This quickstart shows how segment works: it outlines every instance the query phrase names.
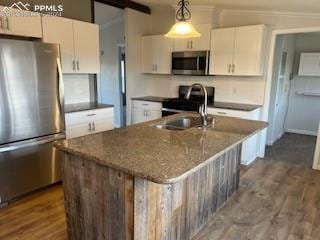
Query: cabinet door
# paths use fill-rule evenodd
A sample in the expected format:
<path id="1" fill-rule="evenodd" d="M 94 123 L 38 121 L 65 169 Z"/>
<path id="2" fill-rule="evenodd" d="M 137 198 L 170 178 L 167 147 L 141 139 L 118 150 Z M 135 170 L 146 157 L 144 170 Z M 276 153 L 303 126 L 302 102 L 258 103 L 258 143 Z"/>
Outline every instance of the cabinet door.
<path id="1" fill-rule="evenodd" d="M 156 41 L 154 36 L 143 36 L 141 40 L 141 72 L 144 73 L 153 73 L 155 70 L 155 65 L 154 54 L 155 56 L 154 50 L 156 47 Z"/>
<path id="2" fill-rule="evenodd" d="M 302 53 L 300 57 L 299 74 L 301 76 L 320 76 L 320 53 Z"/>
<path id="3" fill-rule="evenodd" d="M 233 74 L 241 76 L 257 76 L 263 74 L 263 68 L 265 56 L 264 51 L 266 39 L 266 29 L 264 25 L 257 25 L 254 26 L 237 27 L 235 31 L 235 39 L 233 61 Z"/>
<path id="4" fill-rule="evenodd" d="M 137 108 L 133 107 L 132 110 L 132 124 L 136 124 L 141 123 L 146 121 L 146 110 L 143 108 Z"/>
<path id="5" fill-rule="evenodd" d="M 174 51 L 176 52 L 187 51 L 191 51 L 191 43 L 190 39 L 174 39 Z"/>
<path id="6" fill-rule="evenodd" d="M 92 134 L 92 130 L 91 132 L 89 122 L 85 122 L 87 123 L 84 123 L 69 127 L 66 130 L 66 138 L 69 139 L 75 138 Z"/>
<path id="7" fill-rule="evenodd" d="M 159 119 L 162 117 L 162 111 L 151 110 L 147 110 L 146 115 L 147 115 L 147 119 L 145 120 L 149 121 Z"/>
<path id="8" fill-rule="evenodd" d="M 212 24 L 198 24 L 200 25 L 195 25 L 196 30 L 200 33 L 201 33 L 201 37 L 197 38 L 187 39 L 175 39 L 174 42 L 174 51 L 208 51 L 210 48 L 210 33 L 212 28 Z"/>
<path id="9" fill-rule="evenodd" d="M 78 21 L 73 20 L 73 24 L 74 42 L 75 51 L 76 69 L 77 73 L 100 73 L 100 61 L 99 38 L 99 29 L 98 25 L 90 23 Z"/>
<path id="10" fill-rule="evenodd" d="M 2 14 L 0 14 L 0 34 L 4 34 L 5 32 L 5 27 L 4 22 L 5 24 L 4 20 L 5 22 L 5 16 Z M 0 6 L 0 11 L 3 11 L 4 7 L 2 6 Z"/>
<path id="11" fill-rule="evenodd" d="M 74 73 L 76 69 L 75 68 L 75 63 L 73 33 L 73 22 L 72 20 L 60 17 L 46 16 L 42 16 L 43 34 L 43 41 L 50 43 L 60 44 L 62 68 L 63 73 Z"/>
<path id="12" fill-rule="evenodd" d="M 97 133 L 105 131 L 108 131 L 114 129 L 113 118 L 105 118 L 107 119 L 102 119 L 93 121 L 92 124 L 92 132 Z"/>
<path id="13" fill-rule="evenodd" d="M 234 28 L 226 28 L 224 29 L 215 29 L 211 31 L 211 35 L 210 64 L 210 74 L 215 75 L 232 75 L 231 67 L 233 59 L 234 40 L 235 30 Z"/>
<path id="14" fill-rule="evenodd" d="M 156 53 L 156 73 L 161 74 L 171 74 L 172 60 L 172 40 L 164 37 L 165 36 L 157 36 L 156 39 L 156 48 L 154 52 Z"/>
<path id="15" fill-rule="evenodd" d="M 8 13 L 8 16 L 2 16 L 2 24 L 4 31 L 5 34 L 29 37 L 40 38 L 42 37 L 42 33 L 41 18 L 40 14 L 38 13 L 28 11 L 24 11 L 17 9 L 13 9 L 11 8 Z"/>
<path id="16" fill-rule="evenodd" d="M 210 24 L 199 24 L 201 25 L 196 25 L 195 27 L 198 32 L 201 33 L 201 37 L 199 38 L 195 38 L 191 39 L 191 50 L 194 51 L 208 51 L 210 48 L 210 35 L 212 27 L 212 25 Z"/>

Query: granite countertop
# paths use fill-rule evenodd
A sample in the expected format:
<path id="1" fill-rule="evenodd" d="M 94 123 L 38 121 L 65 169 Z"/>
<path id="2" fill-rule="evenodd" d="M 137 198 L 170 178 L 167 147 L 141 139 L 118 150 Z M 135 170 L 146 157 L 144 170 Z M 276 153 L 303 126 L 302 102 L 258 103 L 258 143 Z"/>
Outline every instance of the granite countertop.
<path id="1" fill-rule="evenodd" d="M 65 113 L 69 113 L 83 111 L 98 109 L 106 108 L 110 108 L 114 107 L 113 105 L 105 104 L 94 102 L 83 102 L 85 103 L 69 104 L 65 104 Z"/>
<path id="2" fill-rule="evenodd" d="M 247 111 L 252 111 L 262 107 L 261 105 L 247 104 L 240 103 L 224 102 L 216 101 L 212 104 L 208 104 L 208 107 L 215 108 L 228 109 L 232 110 Z M 144 96 L 142 97 L 135 97 L 130 99 L 135 100 L 146 101 L 155 102 L 163 102 L 170 99 L 171 98 L 166 97 L 152 96 Z"/>
<path id="3" fill-rule="evenodd" d="M 208 107 L 218 108 L 225 109 L 235 110 L 246 111 L 252 111 L 262 107 L 261 105 L 245 104 L 240 103 L 222 102 L 215 101 L 214 104 L 208 105 Z"/>
<path id="4" fill-rule="evenodd" d="M 152 96 L 144 96 L 142 97 L 134 97 L 130 99 L 133 100 L 146 101 L 155 102 L 163 102 L 168 99 L 170 98 L 166 97 Z"/>
<path id="5" fill-rule="evenodd" d="M 153 126 L 164 121 L 183 116 L 199 116 L 196 114 L 186 113 L 182 113 L 157 120 L 143 123 L 123 128 L 74 139 L 61 141 L 55 144 L 58 149 L 87 159 L 132 175 L 147 179 L 153 182 L 161 184 L 168 184 L 180 181 L 204 165 L 215 159 L 236 145 L 244 141 L 249 137 L 261 130 L 267 127 L 267 123 L 227 117 L 215 116 L 215 125 L 205 129 L 199 128 L 193 128 L 183 131 L 171 131 L 163 129 L 158 129 Z"/>

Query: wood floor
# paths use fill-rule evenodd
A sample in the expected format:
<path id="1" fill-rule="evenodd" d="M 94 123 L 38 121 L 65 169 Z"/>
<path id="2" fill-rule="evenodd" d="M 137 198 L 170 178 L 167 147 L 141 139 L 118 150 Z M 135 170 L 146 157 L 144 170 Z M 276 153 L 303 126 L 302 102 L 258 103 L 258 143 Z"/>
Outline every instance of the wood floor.
<path id="1" fill-rule="evenodd" d="M 312 170 L 303 165 L 295 164 L 279 159 L 270 159 L 264 160 L 258 160 L 248 168 L 242 168 L 241 175 L 240 189 L 232 198 L 195 238 L 195 240 L 239 240 L 243 239 L 262 240 L 273 239 L 277 240 L 298 239 L 320 239 L 320 172 Z M 51 189 L 18 202 L 0 210 L 0 240 L 20 239 L 63 240 L 67 239 L 64 212 L 62 187 L 58 186 Z"/>
<path id="2" fill-rule="evenodd" d="M 0 209 L 0 239 L 3 240 L 50 240 L 66 240 L 67 238 L 65 217 L 62 188 L 61 186 L 57 186 L 24 199 L 8 206 L 7 208 Z"/>

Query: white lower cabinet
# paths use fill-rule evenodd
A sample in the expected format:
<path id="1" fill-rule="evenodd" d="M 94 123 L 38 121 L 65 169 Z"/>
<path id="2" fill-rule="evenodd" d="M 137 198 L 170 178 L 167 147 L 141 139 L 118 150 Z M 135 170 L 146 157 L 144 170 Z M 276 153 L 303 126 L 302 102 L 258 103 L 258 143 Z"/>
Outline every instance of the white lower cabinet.
<path id="1" fill-rule="evenodd" d="M 249 165 L 251 163 L 258 157 L 260 148 L 260 134 L 256 134 L 244 142 L 243 141 L 241 159 L 241 164 L 245 165 Z M 259 120 L 260 116 L 260 108 L 252 111 L 243 111 L 226 109 L 214 108 L 208 108 L 208 113 L 210 114 L 229 117 L 234 117 L 243 119 L 254 120 Z"/>
<path id="2" fill-rule="evenodd" d="M 65 117 L 66 125 L 66 139 L 70 139 L 83 136 L 110 130 L 114 129 L 114 117 L 113 108 L 105 108 L 103 109 L 98 109 L 78 112 L 66 113 Z"/>
<path id="3" fill-rule="evenodd" d="M 158 119 L 162 117 L 162 103 L 156 102 L 152 102 L 136 100 L 132 100 L 132 124 L 135 124 L 153 120 Z"/>

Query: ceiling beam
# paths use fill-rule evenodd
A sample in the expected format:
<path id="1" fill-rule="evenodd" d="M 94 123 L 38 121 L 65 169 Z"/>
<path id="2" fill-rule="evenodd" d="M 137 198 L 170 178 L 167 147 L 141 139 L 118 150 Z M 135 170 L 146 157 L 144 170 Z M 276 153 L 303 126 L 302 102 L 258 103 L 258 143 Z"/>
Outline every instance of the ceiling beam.
<path id="1" fill-rule="evenodd" d="M 130 8 L 147 14 L 151 14 L 151 10 L 148 6 L 129 0 L 94 0 L 94 1 L 109 5 L 123 9 L 126 8 Z"/>

